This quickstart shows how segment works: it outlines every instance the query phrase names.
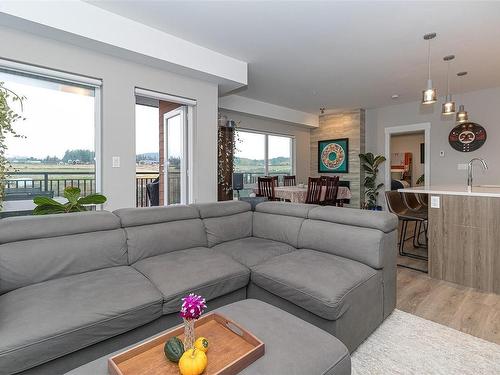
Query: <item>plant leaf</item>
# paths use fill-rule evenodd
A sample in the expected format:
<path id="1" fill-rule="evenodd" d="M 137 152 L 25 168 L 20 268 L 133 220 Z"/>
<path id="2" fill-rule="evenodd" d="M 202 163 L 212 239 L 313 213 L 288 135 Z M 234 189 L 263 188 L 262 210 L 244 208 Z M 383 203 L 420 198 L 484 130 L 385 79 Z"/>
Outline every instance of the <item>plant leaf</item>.
<path id="1" fill-rule="evenodd" d="M 80 196 L 81 191 L 79 188 L 71 186 L 64 188 L 63 196 L 68 199 L 68 201 L 74 204 L 78 201 L 78 199 Z"/>
<path id="2" fill-rule="evenodd" d="M 33 211 L 33 215 L 39 215 L 56 214 L 60 214 L 65 212 L 63 205 L 59 206 L 58 206 L 50 204 L 51 205 L 40 205 L 36 207 Z"/>
<path id="3" fill-rule="evenodd" d="M 81 205 L 92 204 L 101 204 L 106 203 L 107 199 L 104 195 L 98 194 L 92 194 L 85 197 L 78 199 L 77 203 Z"/>
<path id="4" fill-rule="evenodd" d="M 42 196 L 36 196 L 33 200 L 34 203 L 38 206 L 46 205 L 50 205 L 60 207 L 64 207 L 62 204 L 51 198 Z"/>

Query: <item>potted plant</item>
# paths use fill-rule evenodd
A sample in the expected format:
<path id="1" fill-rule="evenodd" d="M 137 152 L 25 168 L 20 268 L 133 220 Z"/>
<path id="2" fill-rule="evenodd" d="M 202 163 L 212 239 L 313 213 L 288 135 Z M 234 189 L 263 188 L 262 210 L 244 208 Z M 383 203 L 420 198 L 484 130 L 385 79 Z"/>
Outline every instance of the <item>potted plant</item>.
<path id="1" fill-rule="evenodd" d="M 362 207 L 363 209 L 376 210 L 380 210 L 383 208 L 377 204 L 377 202 L 379 191 L 384 185 L 383 183 L 377 183 L 377 177 L 379 170 L 379 166 L 387 159 L 381 155 L 374 156 L 373 153 L 368 152 L 364 154 L 359 154 L 362 169 L 365 173 L 364 184 L 365 194 L 365 200 Z"/>
<path id="2" fill-rule="evenodd" d="M 13 127 L 14 123 L 20 120 L 24 120 L 24 118 L 15 111 L 11 106 L 10 101 L 14 102 L 18 101 L 20 104 L 20 108 L 22 112 L 22 103 L 25 98 L 18 95 L 4 86 L 4 82 L 0 82 L 0 207 L 1 209 L 4 198 L 5 187 L 7 170 L 11 167 L 9 162 L 6 157 L 7 146 L 6 143 L 6 137 L 9 135 L 16 137 L 22 137 L 17 134 Z"/>
<path id="3" fill-rule="evenodd" d="M 76 187 L 69 186 L 64 189 L 63 196 L 69 201 L 65 203 L 61 203 L 49 197 L 38 196 L 34 198 L 34 203 L 37 205 L 33 212 L 33 215 L 40 215 L 55 214 L 88 211 L 87 205 L 91 205 L 102 204 L 106 202 L 106 197 L 100 194 L 92 194 L 84 197 L 80 197 L 81 190 Z"/>

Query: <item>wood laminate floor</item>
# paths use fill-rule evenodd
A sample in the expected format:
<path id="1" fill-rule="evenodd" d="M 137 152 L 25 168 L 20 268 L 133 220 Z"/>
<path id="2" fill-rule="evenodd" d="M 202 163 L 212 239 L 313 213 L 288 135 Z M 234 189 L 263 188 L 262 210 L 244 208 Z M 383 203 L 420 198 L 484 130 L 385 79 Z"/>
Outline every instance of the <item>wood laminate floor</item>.
<path id="1" fill-rule="evenodd" d="M 489 341 L 500 344 L 500 295 L 481 291 L 440 280 L 430 278 L 427 273 L 419 272 L 398 266 L 397 287 L 397 308 L 401 310 Z M 398 264 L 406 265 L 423 270 L 427 270 L 427 261 L 398 256 Z M 425 255 L 427 250 L 414 248 L 411 240 L 407 240 L 404 247 L 405 251 Z M 413 230 L 410 226 L 408 233 Z"/>

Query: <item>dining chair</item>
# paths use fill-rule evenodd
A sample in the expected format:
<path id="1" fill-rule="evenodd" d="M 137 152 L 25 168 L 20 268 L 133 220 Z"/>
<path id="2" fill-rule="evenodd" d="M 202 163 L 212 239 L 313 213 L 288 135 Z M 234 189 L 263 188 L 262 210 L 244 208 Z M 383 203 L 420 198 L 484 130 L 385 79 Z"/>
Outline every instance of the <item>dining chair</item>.
<path id="1" fill-rule="evenodd" d="M 278 176 L 274 176 L 266 175 L 268 176 L 263 176 L 267 178 L 272 178 L 275 182 L 275 187 L 278 187 L 279 185 L 279 178 Z"/>
<path id="2" fill-rule="evenodd" d="M 323 184 L 323 180 L 321 177 L 315 178 L 309 177 L 308 180 L 308 185 L 307 190 L 306 199 L 305 203 L 310 204 L 319 204 L 321 195 L 321 191 Z"/>
<path id="3" fill-rule="evenodd" d="M 283 178 L 284 186 L 296 186 L 296 177 L 295 175 L 291 175 L 289 176 L 285 175 Z"/>
<path id="4" fill-rule="evenodd" d="M 323 177 L 323 181 L 325 192 L 324 199 L 320 203 L 321 205 L 330 206 L 337 206 L 337 199 L 339 187 L 339 176 L 335 176 L 331 177 L 329 176 L 327 177 Z"/>
<path id="5" fill-rule="evenodd" d="M 259 177 L 258 180 L 258 191 L 257 196 L 262 197 L 267 197 L 269 201 L 273 201 L 278 200 L 275 196 L 275 188 L 277 179 L 273 177 Z"/>

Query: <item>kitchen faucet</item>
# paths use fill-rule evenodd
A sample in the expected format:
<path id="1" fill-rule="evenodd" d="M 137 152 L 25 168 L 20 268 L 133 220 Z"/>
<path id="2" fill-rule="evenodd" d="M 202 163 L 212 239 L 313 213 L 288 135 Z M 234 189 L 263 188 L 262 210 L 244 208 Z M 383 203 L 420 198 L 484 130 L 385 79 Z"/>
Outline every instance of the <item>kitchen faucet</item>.
<path id="1" fill-rule="evenodd" d="M 468 192 L 470 193 L 472 192 L 473 178 L 473 162 L 476 161 L 480 161 L 485 171 L 489 168 L 488 167 L 485 160 L 481 158 L 474 158 L 469 161 L 467 170 L 468 172 L 467 184 L 468 188 Z"/>

